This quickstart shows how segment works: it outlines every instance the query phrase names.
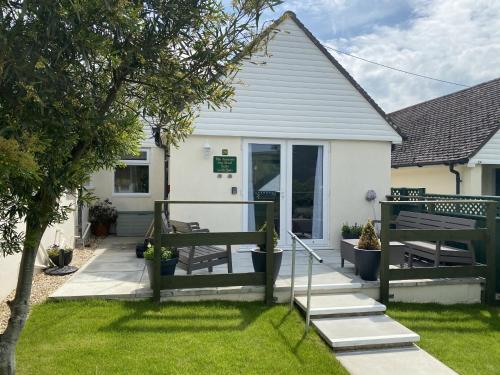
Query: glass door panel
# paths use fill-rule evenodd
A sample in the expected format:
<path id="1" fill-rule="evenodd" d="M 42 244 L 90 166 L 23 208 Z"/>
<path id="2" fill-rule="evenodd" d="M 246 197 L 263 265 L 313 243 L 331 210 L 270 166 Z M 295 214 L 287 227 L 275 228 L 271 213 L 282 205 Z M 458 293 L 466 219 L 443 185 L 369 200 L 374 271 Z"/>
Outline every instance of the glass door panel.
<path id="1" fill-rule="evenodd" d="M 281 153 L 282 149 L 280 144 L 270 144 L 248 143 L 248 184 L 247 188 L 249 200 L 262 201 L 272 200 L 276 202 L 276 209 L 274 227 L 280 236 L 280 210 L 281 174 Z M 266 209 L 265 205 L 248 205 L 248 231 L 258 230 L 266 221 Z"/>
<path id="2" fill-rule="evenodd" d="M 323 157 L 324 151 L 322 145 L 302 145 L 292 144 L 292 150 L 291 183 L 291 229 L 299 238 L 311 240 L 324 238 L 324 188 Z"/>

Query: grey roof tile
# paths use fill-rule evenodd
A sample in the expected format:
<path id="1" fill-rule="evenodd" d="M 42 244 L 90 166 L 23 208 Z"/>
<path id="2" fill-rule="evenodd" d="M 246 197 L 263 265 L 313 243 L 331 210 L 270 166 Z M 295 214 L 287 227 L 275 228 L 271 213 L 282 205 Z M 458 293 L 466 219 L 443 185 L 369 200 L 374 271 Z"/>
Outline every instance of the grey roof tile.
<path id="1" fill-rule="evenodd" d="M 496 132 L 500 126 L 500 78 L 405 108 L 388 114 L 393 123 L 401 130 L 405 137 L 403 144 L 394 146 L 392 154 L 392 166 L 397 167 L 449 163 L 466 163 Z"/>

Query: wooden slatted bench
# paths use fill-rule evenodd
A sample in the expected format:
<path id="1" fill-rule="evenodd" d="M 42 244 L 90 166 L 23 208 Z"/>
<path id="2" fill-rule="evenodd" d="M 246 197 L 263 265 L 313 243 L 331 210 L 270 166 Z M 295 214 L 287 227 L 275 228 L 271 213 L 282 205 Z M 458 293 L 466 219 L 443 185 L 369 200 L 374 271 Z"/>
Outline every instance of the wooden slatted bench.
<path id="1" fill-rule="evenodd" d="M 438 267 L 440 263 L 459 264 L 475 264 L 475 253 L 472 241 L 457 241 L 453 240 L 454 243 L 461 243 L 466 245 L 468 249 L 463 249 L 456 247 L 445 245 L 440 241 L 435 242 L 419 241 L 407 241 L 403 242 L 407 249 L 406 251 L 409 255 L 408 264 L 411 268 L 413 261 L 413 257 L 418 257 L 434 261 L 434 266 Z M 476 220 L 434 214 L 406 211 L 401 211 L 395 221 L 396 229 L 474 229 L 476 226 Z"/>
<path id="2" fill-rule="evenodd" d="M 213 266 L 224 264 L 228 264 L 228 273 L 232 273 L 232 262 L 231 245 L 226 245 L 226 249 L 215 246 L 192 246 L 179 248 L 179 267 L 186 270 L 187 274 L 191 274 L 193 270 L 208 268 L 209 272 L 213 272 Z M 174 220 L 169 220 L 172 230 L 177 233 L 205 233 L 210 231 L 207 229 L 201 229 L 198 222 L 185 222 Z"/>

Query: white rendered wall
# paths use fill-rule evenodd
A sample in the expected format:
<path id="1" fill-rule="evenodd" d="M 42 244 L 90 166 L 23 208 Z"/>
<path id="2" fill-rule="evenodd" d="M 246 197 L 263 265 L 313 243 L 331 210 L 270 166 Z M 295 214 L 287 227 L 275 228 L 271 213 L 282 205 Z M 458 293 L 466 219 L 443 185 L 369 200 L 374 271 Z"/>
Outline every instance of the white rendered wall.
<path id="1" fill-rule="evenodd" d="M 330 141 L 330 186 L 327 192 L 330 204 L 329 211 L 330 238 L 329 247 L 339 248 L 341 227 L 343 223 L 364 223 L 369 219 L 380 218 L 379 200 L 383 199 L 390 190 L 390 142 L 350 141 Z M 243 139 L 236 137 L 223 137 L 191 136 L 188 140 L 180 145 L 179 149 L 171 149 L 169 176 L 171 188 L 170 200 L 247 200 L 243 196 L 242 156 L 241 152 Z M 238 205 L 223 206 L 199 205 L 191 206 L 185 205 L 179 206 L 171 205 L 171 218 L 183 221 L 198 221 L 202 227 L 208 228 L 212 231 L 243 231 L 242 207 Z M 212 155 L 220 155 L 223 148 L 228 149 L 230 156 L 238 156 L 237 172 L 230 180 L 225 173 L 219 179 L 212 169 Z M 366 192 L 371 189 L 375 190 L 378 198 L 374 203 L 367 202 L 365 198 Z M 208 159 L 204 158 L 203 147 L 208 142 L 212 148 L 212 153 Z M 231 187 L 237 187 L 238 195 L 231 195 Z"/>
<path id="2" fill-rule="evenodd" d="M 47 249 L 55 243 L 59 245 L 73 247 L 75 242 L 75 230 L 76 212 L 71 212 L 68 219 L 64 222 L 47 228 L 42 238 L 40 246 L 37 255 L 35 267 L 37 272 L 48 264 Z M 0 254 L 0 302 L 16 287 L 21 257 L 21 253 L 4 257 Z M 63 204 L 70 204 L 76 208 L 76 201 L 75 197 L 69 196 L 62 197 Z M 24 223 L 19 225 L 18 231 L 24 231 L 25 226 Z"/>

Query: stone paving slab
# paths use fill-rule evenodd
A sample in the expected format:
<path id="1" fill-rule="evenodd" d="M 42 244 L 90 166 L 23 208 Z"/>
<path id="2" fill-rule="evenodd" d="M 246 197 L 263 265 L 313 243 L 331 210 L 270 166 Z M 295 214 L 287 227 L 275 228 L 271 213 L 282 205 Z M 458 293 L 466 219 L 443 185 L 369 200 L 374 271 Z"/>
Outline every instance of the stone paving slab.
<path id="1" fill-rule="evenodd" d="M 312 317 L 317 316 L 326 316 L 352 314 L 376 314 L 386 311 L 386 306 L 361 293 L 336 293 L 338 294 L 314 295 L 311 296 L 311 308 L 310 313 Z M 307 302 L 307 296 L 303 295 L 304 296 L 296 296 L 295 301 L 300 308 L 304 311 L 306 310 Z"/>
<path id="2" fill-rule="evenodd" d="M 390 345 L 410 345 L 420 340 L 419 335 L 410 330 L 386 315 L 374 315 L 372 316 L 361 316 L 338 318 L 333 318 L 313 319 L 312 321 L 320 334 L 334 350 L 385 346 Z"/>
<path id="3" fill-rule="evenodd" d="M 416 346 L 412 347 L 363 351 L 336 353 L 336 357 L 351 375 L 364 375 L 368 374 L 373 375 L 396 375 L 400 374 L 409 375 L 457 375 L 457 373 L 423 350 Z"/>

